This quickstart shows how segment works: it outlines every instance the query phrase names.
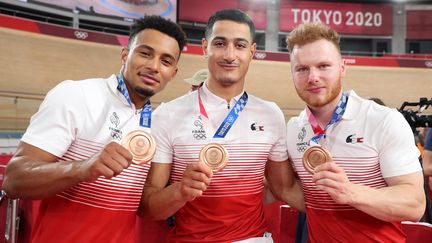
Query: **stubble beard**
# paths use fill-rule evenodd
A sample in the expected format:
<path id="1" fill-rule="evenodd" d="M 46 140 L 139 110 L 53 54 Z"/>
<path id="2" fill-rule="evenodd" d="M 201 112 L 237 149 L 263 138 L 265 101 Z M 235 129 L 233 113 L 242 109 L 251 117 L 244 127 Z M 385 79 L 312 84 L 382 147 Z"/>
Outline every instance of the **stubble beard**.
<path id="1" fill-rule="evenodd" d="M 232 79 L 226 78 L 222 78 L 224 79 L 219 79 L 219 83 L 223 86 L 230 86 L 236 83 L 236 81 Z"/>
<path id="2" fill-rule="evenodd" d="M 227 73 L 222 75 L 217 79 L 219 83 L 223 86 L 230 86 L 235 84 L 238 83 L 239 79 L 237 78 L 236 80 L 233 76 L 232 78 L 233 75 L 229 73 Z"/>
<path id="3" fill-rule="evenodd" d="M 155 93 L 152 89 L 147 88 L 135 87 L 134 90 L 139 96 L 143 98 L 147 98 L 151 97 L 156 94 Z"/>
<path id="4" fill-rule="evenodd" d="M 338 96 L 341 91 L 342 87 L 341 86 L 341 79 L 339 76 L 339 79 L 337 83 L 332 87 L 328 87 L 331 88 L 330 93 L 326 94 L 322 99 L 318 99 L 314 96 L 308 95 L 301 93 L 296 89 L 297 93 L 299 96 L 308 106 L 317 108 L 325 106 L 333 101 Z"/>

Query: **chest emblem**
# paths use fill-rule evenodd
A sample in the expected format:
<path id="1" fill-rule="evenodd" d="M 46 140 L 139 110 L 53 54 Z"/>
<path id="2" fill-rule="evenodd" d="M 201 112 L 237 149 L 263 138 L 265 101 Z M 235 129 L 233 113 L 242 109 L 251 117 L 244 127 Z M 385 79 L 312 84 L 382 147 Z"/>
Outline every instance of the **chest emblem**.
<path id="1" fill-rule="evenodd" d="M 298 134 L 297 139 L 298 137 L 298 142 L 296 143 L 297 151 L 301 153 L 305 152 L 309 145 L 309 142 L 305 142 L 304 140 L 306 136 L 307 133 L 305 128 L 304 126 Z"/>
<path id="2" fill-rule="evenodd" d="M 263 125 L 259 125 L 258 122 L 254 122 L 256 123 L 252 123 L 250 126 L 250 129 L 253 131 L 257 132 L 264 131 L 264 127 Z"/>
<path id="3" fill-rule="evenodd" d="M 117 112 L 113 112 L 109 118 L 112 125 L 112 126 L 109 127 L 111 137 L 116 140 L 120 141 L 122 138 L 122 131 L 118 129 L 118 127 L 120 123 L 120 119 L 116 113 Z"/>
<path id="4" fill-rule="evenodd" d="M 347 135 L 346 142 L 347 143 L 353 143 L 351 144 L 359 143 L 363 143 L 364 141 L 364 137 L 359 137 L 355 135 L 357 134 L 352 134 L 348 136 Z"/>
<path id="5" fill-rule="evenodd" d="M 194 122 L 195 129 L 192 130 L 192 134 L 194 139 L 197 140 L 205 140 L 207 138 L 206 133 L 204 129 L 204 126 L 202 121 L 202 117 L 200 115 Z"/>

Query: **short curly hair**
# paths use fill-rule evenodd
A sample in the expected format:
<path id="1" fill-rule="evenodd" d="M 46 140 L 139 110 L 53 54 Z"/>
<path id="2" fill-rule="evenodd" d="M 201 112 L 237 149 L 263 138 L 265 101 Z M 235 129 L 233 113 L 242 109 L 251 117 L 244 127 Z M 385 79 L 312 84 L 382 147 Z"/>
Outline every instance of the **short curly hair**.
<path id="1" fill-rule="evenodd" d="M 286 40 L 288 51 L 291 53 L 295 45 L 301 46 L 305 44 L 311 43 L 323 39 L 328 40 L 334 44 L 340 53 L 340 37 L 338 33 L 334 30 L 326 25 L 322 23 L 306 23 L 298 26 L 288 35 Z"/>
<path id="2" fill-rule="evenodd" d="M 153 29 L 165 34 L 173 38 L 177 41 L 180 51 L 181 52 L 186 44 L 186 35 L 180 26 L 172 21 L 157 15 L 148 15 L 141 19 L 137 19 L 133 25 L 131 25 L 130 33 L 129 38 L 128 47 L 130 47 L 131 43 L 135 40 L 136 36 L 142 31 L 146 29 Z"/>

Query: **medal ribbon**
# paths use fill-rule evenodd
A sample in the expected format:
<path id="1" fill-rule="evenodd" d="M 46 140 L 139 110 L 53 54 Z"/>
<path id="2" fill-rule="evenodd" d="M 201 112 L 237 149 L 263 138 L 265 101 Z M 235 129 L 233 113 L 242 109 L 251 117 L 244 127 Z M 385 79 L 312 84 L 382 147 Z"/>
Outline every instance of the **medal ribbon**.
<path id="1" fill-rule="evenodd" d="M 335 110 L 329 123 L 322 129 L 318 123 L 318 122 L 308 107 L 306 109 L 307 114 L 309 123 L 311 124 L 314 134 L 314 135 L 311 139 L 311 141 L 315 142 L 317 145 L 319 140 L 323 137 L 327 129 L 333 124 L 339 122 L 342 117 L 346 109 L 347 102 L 348 100 L 348 96 L 344 93 L 343 92 L 340 100 L 337 105 Z"/>
<path id="2" fill-rule="evenodd" d="M 144 106 L 141 111 L 140 118 L 140 126 L 148 128 L 152 127 L 151 126 L 151 117 L 152 109 L 150 100 L 148 100 L 146 104 Z M 132 103 L 126 86 L 124 81 L 123 76 L 120 72 L 117 76 L 118 84 L 117 89 L 120 91 L 127 101 L 130 107 L 132 107 Z"/>
<path id="3" fill-rule="evenodd" d="M 236 103 L 230 111 L 227 116 L 216 131 L 213 137 L 214 138 L 224 138 L 237 119 L 239 115 L 239 113 L 243 110 L 247 103 L 248 99 L 248 95 L 245 91 L 242 96 L 238 99 Z M 211 124 L 207 121 L 209 120 L 208 115 L 206 111 L 200 96 L 200 91 L 198 90 L 199 109 L 202 117 L 205 118 L 204 124 Z"/>

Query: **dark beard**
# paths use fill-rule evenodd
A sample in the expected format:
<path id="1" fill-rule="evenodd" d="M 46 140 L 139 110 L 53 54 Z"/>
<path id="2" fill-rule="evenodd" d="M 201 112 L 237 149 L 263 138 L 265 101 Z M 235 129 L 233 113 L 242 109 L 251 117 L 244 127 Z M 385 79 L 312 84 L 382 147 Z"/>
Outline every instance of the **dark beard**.
<path id="1" fill-rule="evenodd" d="M 138 87 L 135 87 L 134 89 L 137 94 L 142 97 L 151 97 L 156 93 L 153 90 L 149 89 L 142 88 Z"/>

